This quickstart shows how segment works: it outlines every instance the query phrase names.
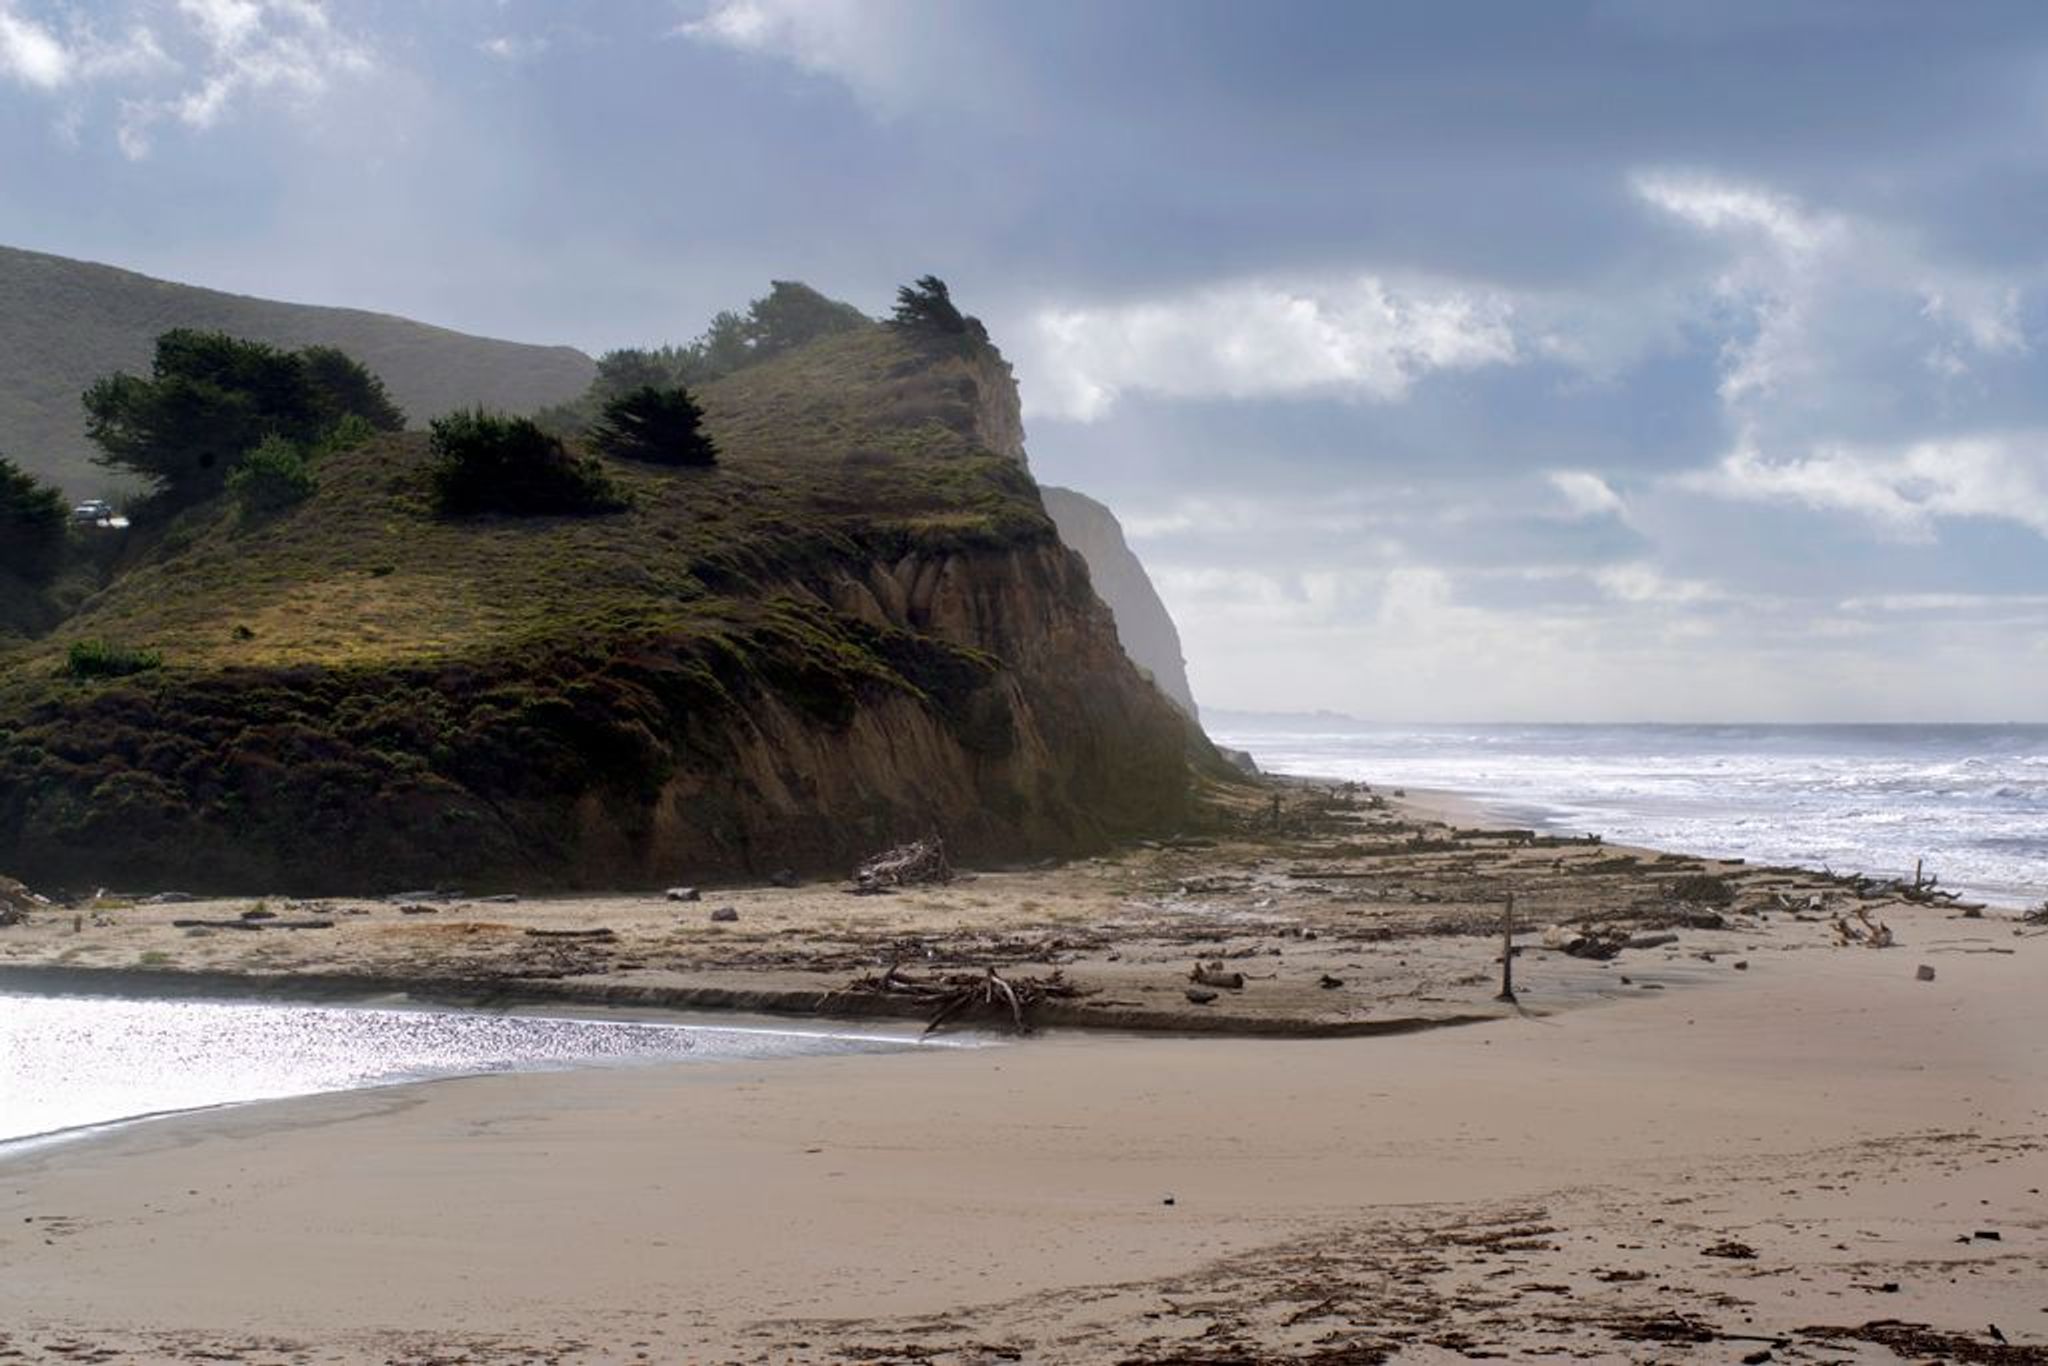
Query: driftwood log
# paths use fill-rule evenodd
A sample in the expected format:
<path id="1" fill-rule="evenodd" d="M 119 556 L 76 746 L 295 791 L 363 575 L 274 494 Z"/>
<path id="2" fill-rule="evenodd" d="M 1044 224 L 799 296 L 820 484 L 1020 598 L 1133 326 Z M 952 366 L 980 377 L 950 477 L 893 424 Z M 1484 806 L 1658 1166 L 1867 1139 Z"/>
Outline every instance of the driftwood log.
<path id="1" fill-rule="evenodd" d="M 858 979 L 848 988 L 855 991 L 912 998 L 931 1004 L 932 1010 L 924 1032 L 927 1036 L 955 1018 L 974 1010 L 992 1011 L 1008 1019 L 1018 1034 L 1031 1032 L 1030 1014 L 1046 1000 L 1076 998 L 1084 993 L 1056 970 L 1046 978 L 1028 977 L 1004 978 L 991 965 L 982 973 L 956 973 L 918 978 L 902 971 L 900 965 L 894 963 L 886 972 Z"/>
<path id="2" fill-rule="evenodd" d="M 172 928 L 234 929 L 246 931 L 269 930 L 300 930 L 331 929 L 336 925 L 332 919 L 285 919 L 279 918 L 257 919 L 200 919 L 184 918 L 171 921 Z"/>
<path id="3" fill-rule="evenodd" d="M 529 928 L 524 933 L 529 937 L 556 940 L 613 940 L 616 936 L 615 931 L 609 928 L 602 927 L 590 929 L 551 929 Z"/>

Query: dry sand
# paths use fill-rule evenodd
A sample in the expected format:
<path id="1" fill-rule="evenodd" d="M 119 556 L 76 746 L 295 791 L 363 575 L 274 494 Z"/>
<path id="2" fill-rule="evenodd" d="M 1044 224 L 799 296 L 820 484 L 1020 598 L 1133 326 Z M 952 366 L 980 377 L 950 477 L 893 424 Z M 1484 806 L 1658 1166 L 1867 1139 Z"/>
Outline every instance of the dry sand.
<path id="1" fill-rule="evenodd" d="M 1062 1034 L 992 1049 L 462 1080 L 173 1118 L 0 1163 L 0 1360 L 456 1361 L 1438 1362 L 1505 1353 L 1523 1359 L 1737 1361 L 2048 1361 L 2048 949 L 2010 923 L 1895 916 L 1901 948 L 1760 952 L 1747 971 L 1571 1012 L 1382 1040 L 1175 1039 Z M 1557 957 L 1531 954 L 1524 974 L 1539 982 Z"/>

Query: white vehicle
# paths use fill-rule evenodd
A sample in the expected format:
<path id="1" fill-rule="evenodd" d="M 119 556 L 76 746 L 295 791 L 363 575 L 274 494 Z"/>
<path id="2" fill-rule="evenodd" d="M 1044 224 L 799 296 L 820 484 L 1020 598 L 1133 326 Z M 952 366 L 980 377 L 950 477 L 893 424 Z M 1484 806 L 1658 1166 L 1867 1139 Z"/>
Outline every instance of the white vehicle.
<path id="1" fill-rule="evenodd" d="M 111 504 L 104 500 L 95 499 L 82 502 L 73 508 L 72 515 L 75 524 L 100 528 L 125 528 L 129 524 L 127 519 L 117 514 Z"/>

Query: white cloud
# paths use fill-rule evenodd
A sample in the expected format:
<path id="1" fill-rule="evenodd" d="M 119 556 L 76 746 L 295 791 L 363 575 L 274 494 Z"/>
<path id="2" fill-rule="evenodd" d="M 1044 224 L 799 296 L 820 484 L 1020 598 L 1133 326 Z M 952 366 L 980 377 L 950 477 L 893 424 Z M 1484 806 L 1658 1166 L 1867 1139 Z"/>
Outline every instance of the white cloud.
<path id="1" fill-rule="evenodd" d="M 1934 260 L 1912 233 L 1878 221 L 1818 210 L 1770 189 L 1706 176 L 1639 172 L 1630 183 L 1639 200 L 1724 246 L 1727 252 L 1709 293 L 1744 322 L 1724 344 L 1720 396 L 1730 411 L 1749 423 L 1770 420 L 1774 409 L 1807 412 L 1865 409 L 1870 392 L 1897 383 L 1894 346 L 1903 345 L 1915 319 L 1932 333 L 1918 353 L 1926 368 L 1947 382 L 1966 376 L 1978 359 L 2023 354 L 2029 346 L 2021 324 L 2022 283 Z"/>
<path id="2" fill-rule="evenodd" d="M 1680 605 L 1719 600 L 1723 595 L 1715 585 L 1698 580 L 1668 578 L 1646 562 L 1603 566 L 1592 573 L 1593 581 L 1610 597 L 1626 603 Z"/>
<path id="3" fill-rule="evenodd" d="M 1706 176 L 1663 173 L 1639 173 L 1632 183 L 1638 197 L 1694 226 L 1709 231 L 1730 230 L 1758 234 L 1778 250 L 1803 255 L 1819 249 L 1842 232 L 1841 221 L 1810 213 L 1791 197 Z"/>
<path id="4" fill-rule="evenodd" d="M 870 0 L 713 0 L 697 18 L 679 25 L 674 33 L 692 40 L 751 55 L 786 61 L 812 74 L 838 80 L 871 105 L 889 111 L 901 106 L 926 75 L 920 40 L 943 18 L 936 6 L 909 7 Z"/>
<path id="5" fill-rule="evenodd" d="M 1250 398 L 1325 395 L 1384 402 L 1398 400 L 1428 372 L 1514 363 L 1518 357 L 1508 302 L 1496 295 L 1454 287 L 1397 288 L 1370 274 L 1304 288 L 1260 280 L 1218 284 L 1171 297 L 1116 305 L 1045 310 L 1036 315 L 1021 369 L 1031 412 L 1086 421 L 1104 416 L 1126 391 L 1177 398 Z"/>
<path id="6" fill-rule="evenodd" d="M 56 35 L 35 20 L 15 13 L 11 5 L 0 3 L 0 73 L 25 84 L 45 90 L 54 90 L 64 85 L 73 77 L 74 56 Z"/>
<path id="7" fill-rule="evenodd" d="M 2014 521 L 2048 537 L 2048 433 L 2017 433 L 1922 441 L 1891 448 L 1829 444 L 1790 458 L 1770 459 L 1749 442 L 1738 446 L 1711 469 L 1683 475 L 1679 483 L 1692 490 L 1726 498 L 1763 502 L 1784 502 L 1860 516 L 1905 539 L 1928 540 L 1938 519 L 1971 517 Z"/>
<path id="8" fill-rule="evenodd" d="M 1918 592 L 1853 597 L 1840 602 L 1840 610 L 1849 613 L 1937 613 L 2017 611 L 2028 614 L 2048 607 L 2048 594 L 2017 594 Z"/>
<path id="9" fill-rule="evenodd" d="M 498 60 L 514 63 L 529 61 L 542 55 L 551 47 L 548 38 L 538 35 L 501 34 L 478 43 L 478 50 Z"/>
<path id="10" fill-rule="evenodd" d="M 366 47 L 337 28 L 322 0 L 177 0 L 173 3 L 131 3 L 122 8 L 127 28 L 118 40 L 107 39 L 91 20 L 71 13 L 61 38 L 50 20 L 26 16 L 12 0 L 0 0 L 0 73 L 47 92 L 64 92 L 68 104 L 57 121 L 61 137 L 74 142 L 84 119 L 80 101 L 86 92 L 105 87 L 115 91 L 116 141 L 134 159 L 148 154 L 154 128 L 168 119 L 200 131 L 217 125 L 247 96 L 266 92 L 304 101 L 324 93 L 336 77 L 372 69 Z"/>
<path id="11" fill-rule="evenodd" d="M 1625 511 L 1625 505 L 1619 495 L 1598 474 L 1576 470 L 1554 470 L 1547 473 L 1547 479 L 1564 499 L 1573 516 L 1587 519 L 1611 515 L 1621 516 Z"/>

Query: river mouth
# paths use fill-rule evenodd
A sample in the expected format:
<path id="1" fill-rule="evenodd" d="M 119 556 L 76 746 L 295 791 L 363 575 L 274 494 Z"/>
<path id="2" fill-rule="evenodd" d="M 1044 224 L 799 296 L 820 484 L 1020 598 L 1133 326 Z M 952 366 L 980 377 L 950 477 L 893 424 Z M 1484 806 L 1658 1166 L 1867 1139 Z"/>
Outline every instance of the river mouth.
<path id="1" fill-rule="evenodd" d="M 0 993 L 0 1157 L 132 1121 L 216 1107 L 462 1076 L 593 1067 L 745 1061 L 978 1046 L 974 1038 L 921 1041 L 913 1029 L 826 1030 L 673 1020 L 382 1006 Z"/>

